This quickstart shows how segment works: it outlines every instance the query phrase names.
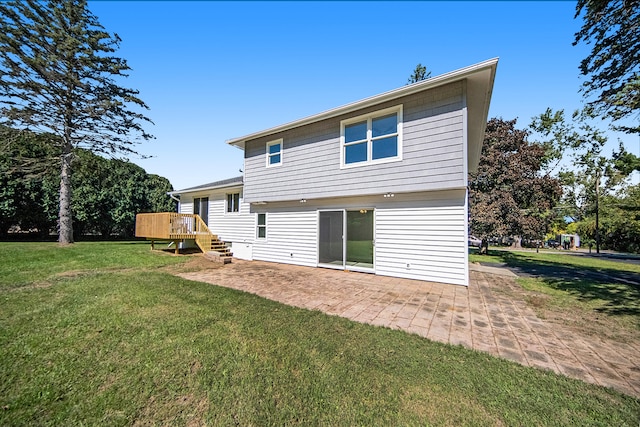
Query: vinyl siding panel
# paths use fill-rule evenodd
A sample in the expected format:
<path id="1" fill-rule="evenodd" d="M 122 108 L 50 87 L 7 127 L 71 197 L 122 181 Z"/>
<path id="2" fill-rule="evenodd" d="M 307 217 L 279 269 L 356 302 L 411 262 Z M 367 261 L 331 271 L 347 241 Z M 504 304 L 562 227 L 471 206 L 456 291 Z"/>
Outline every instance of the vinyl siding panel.
<path id="1" fill-rule="evenodd" d="M 332 197 L 367 195 L 383 192 L 412 192 L 466 187 L 464 139 L 464 113 L 463 84 L 458 82 L 369 108 L 352 114 L 322 121 L 267 137 L 247 142 L 245 146 L 245 197 L 248 202 L 263 201 L 276 201 Z M 403 104 L 403 127 L 402 160 L 386 163 L 340 169 L 340 122 L 345 119 Z M 275 168 L 267 168 L 265 164 L 266 142 L 283 138 L 283 164 Z"/>
<path id="2" fill-rule="evenodd" d="M 466 191 L 448 192 L 446 198 L 436 198 L 404 207 L 381 207 L 376 210 L 376 274 L 464 285 L 468 285 L 467 252 L 465 221 L 465 203 Z"/>
<path id="3" fill-rule="evenodd" d="M 210 196 L 209 213 L 209 227 L 212 232 L 219 236 L 220 240 L 228 242 L 251 242 L 254 238 L 255 215 L 250 213 L 250 205 L 244 201 L 241 194 L 239 209 L 239 213 L 226 213 L 226 193 L 222 195 L 218 194 Z"/>
<path id="4" fill-rule="evenodd" d="M 318 210 L 374 208 L 375 262 L 375 274 L 463 285 L 468 285 L 467 254 L 465 219 L 465 206 L 466 190 L 450 190 L 396 195 L 393 199 L 375 196 L 313 200 L 303 205 L 298 202 L 278 203 L 256 206 L 253 214 L 267 213 L 267 236 L 265 240 L 255 239 L 253 246 L 253 259 L 274 262 L 311 266 L 317 266 Z"/>
<path id="5" fill-rule="evenodd" d="M 193 198 L 185 198 L 185 200 L 181 200 L 180 205 L 179 213 L 184 214 L 193 214 Z"/>
<path id="6" fill-rule="evenodd" d="M 218 191 L 212 192 L 203 192 L 191 194 L 185 194 L 181 196 L 180 213 L 189 214 L 193 214 L 193 199 L 199 197 L 209 197 L 208 220 L 208 226 L 211 231 L 218 236 L 221 240 L 229 242 L 238 242 L 253 241 L 254 237 L 255 215 L 251 214 L 250 209 L 250 205 L 244 201 L 242 192 L 240 188 L 227 189 L 222 192 Z M 226 195 L 229 193 L 240 193 L 240 199 L 239 212 L 235 213 L 226 213 Z"/>
<path id="7" fill-rule="evenodd" d="M 266 217 L 267 231 L 267 239 L 255 239 L 253 247 L 253 259 L 258 260 L 309 266 L 317 266 L 317 212 L 313 210 L 304 211 L 286 210 L 269 210 Z"/>

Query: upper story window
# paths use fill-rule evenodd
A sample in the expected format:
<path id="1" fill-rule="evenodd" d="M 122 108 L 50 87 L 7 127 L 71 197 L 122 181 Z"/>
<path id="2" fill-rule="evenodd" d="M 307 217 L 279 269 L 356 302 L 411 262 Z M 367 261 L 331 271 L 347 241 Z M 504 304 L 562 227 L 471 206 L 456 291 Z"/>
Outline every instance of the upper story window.
<path id="1" fill-rule="evenodd" d="M 227 194 L 227 207 L 226 212 L 231 213 L 235 212 L 239 212 L 240 198 L 240 193 L 233 193 L 231 194 Z"/>
<path id="2" fill-rule="evenodd" d="M 341 166 L 346 167 L 402 160 L 402 105 L 346 120 L 341 122 Z"/>
<path id="3" fill-rule="evenodd" d="M 279 139 L 274 141 L 268 142 L 266 146 L 266 166 L 268 167 L 282 165 L 282 152 L 283 140 Z"/>

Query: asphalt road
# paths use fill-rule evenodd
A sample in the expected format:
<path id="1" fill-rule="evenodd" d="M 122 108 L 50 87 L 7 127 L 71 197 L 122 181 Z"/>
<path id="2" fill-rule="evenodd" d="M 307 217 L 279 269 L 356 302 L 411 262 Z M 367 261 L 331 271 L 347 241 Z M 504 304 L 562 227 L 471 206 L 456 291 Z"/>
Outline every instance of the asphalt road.
<path id="1" fill-rule="evenodd" d="M 481 265 L 506 268 L 520 277 L 544 277 L 558 279 L 574 280 L 578 278 L 581 279 L 640 286 L 640 274 L 631 272 L 623 272 L 615 270 L 596 268 L 588 268 L 580 269 L 573 267 L 564 267 L 548 263 L 521 263 L 517 265 L 509 265 L 505 263 L 498 264 L 494 263 L 481 263 Z M 612 261 L 630 264 L 640 264 L 640 256 L 633 254 L 626 254 L 603 252 L 596 254 L 594 250 L 591 254 L 586 251 L 581 251 L 569 252 L 560 250 L 559 253 L 575 256 L 602 258 Z M 556 251 L 545 250 L 546 253 L 556 253 Z"/>

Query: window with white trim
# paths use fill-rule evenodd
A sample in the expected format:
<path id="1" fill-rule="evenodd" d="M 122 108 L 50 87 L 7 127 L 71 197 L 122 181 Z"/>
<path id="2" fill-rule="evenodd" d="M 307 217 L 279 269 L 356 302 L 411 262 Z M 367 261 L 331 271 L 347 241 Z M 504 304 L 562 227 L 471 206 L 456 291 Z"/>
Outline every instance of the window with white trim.
<path id="1" fill-rule="evenodd" d="M 266 239 L 266 213 L 259 213 L 257 214 L 257 218 L 256 237 L 259 239 Z"/>
<path id="2" fill-rule="evenodd" d="M 283 139 L 280 139 L 266 143 L 266 167 L 278 166 L 282 164 Z"/>
<path id="3" fill-rule="evenodd" d="M 391 161 L 402 160 L 402 105 L 395 107 L 352 118 L 341 122 L 341 166 L 346 167 Z"/>
<path id="4" fill-rule="evenodd" d="M 227 194 L 227 207 L 226 212 L 229 213 L 235 213 L 239 212 L 240 198 L 240 193 L 230 193 L 232 194 Z"/>

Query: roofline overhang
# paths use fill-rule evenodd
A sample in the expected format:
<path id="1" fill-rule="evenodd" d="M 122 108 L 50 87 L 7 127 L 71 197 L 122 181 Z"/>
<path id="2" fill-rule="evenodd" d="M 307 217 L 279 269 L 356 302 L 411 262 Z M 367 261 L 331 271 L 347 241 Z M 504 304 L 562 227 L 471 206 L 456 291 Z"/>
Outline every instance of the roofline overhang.
<path id="1" fill-rule="evenodd" d="M 246 141 L 274 134 L 323 120 L 335 117 L 402 97 L 472 77 L 479 74 L 489 74 L 487 79 L 482 79 L 487 86 L 485 91 L 488 97 L 484 102 L 484 121 L 486 122 L 493 84 L 498 61 L 497 57 L 482 62 L 412 84 L 355 102 L 351 103 L 291 122 L 240 137 L 227 140 L 227 144 L 232 145 L 243 150 Z"/>
<path id="2" fill-rule="evenodd" d="M 217 185 L 205 187 L 196 187 L 179 190 L 175 190 L 167 193 L 167 195 L 172 196 L 179 195 L 187 193 L 194 193 L 219 189 L 223 189 L 235 187 L 241 187 L 244 185 L 243 181 L 238 181 L 234 182 L 221 185 Z"/>

